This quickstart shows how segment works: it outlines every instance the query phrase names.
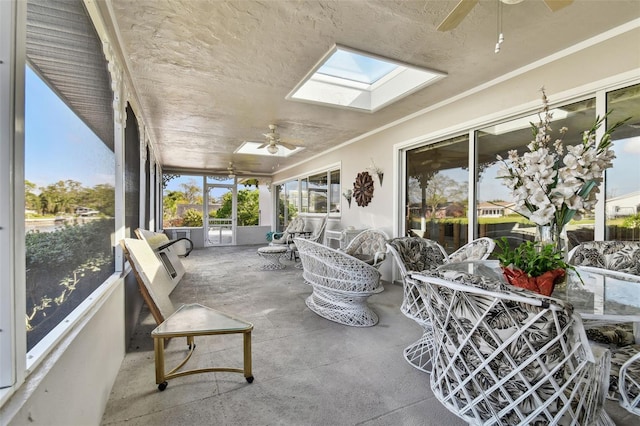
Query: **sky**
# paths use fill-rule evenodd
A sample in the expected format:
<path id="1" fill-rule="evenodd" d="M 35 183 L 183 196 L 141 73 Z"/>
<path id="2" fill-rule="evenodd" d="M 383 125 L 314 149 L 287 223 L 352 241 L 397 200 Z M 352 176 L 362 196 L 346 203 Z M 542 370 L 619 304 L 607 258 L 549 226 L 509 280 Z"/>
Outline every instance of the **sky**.
<path id="1" fill-rule="evenodd" d="M 30 68 L 26 66 L 25 123 L 25 178 L 40 187 L 49 185 L 60 180 L 74 180 L 80 182 L 85 187 L 92 187 L 98 184 L 115 184 L 114 154 L 49 88 Z"/>

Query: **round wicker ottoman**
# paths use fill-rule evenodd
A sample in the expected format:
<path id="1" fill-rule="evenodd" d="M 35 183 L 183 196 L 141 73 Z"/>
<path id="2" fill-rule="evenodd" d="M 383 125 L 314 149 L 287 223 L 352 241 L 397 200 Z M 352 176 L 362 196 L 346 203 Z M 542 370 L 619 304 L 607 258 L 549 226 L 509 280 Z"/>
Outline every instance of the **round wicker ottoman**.
<path id="1" fill-rule="evenodd" d="M 263 258 L 265 262 L 260 269 L 267 270 L 276 270 L 283 269 L 287 266 L 280 262 L 280 257 L 286 253 L 287 253 L 287 247 L 273 246 L 267 246 L 258 248 L 257 252 L 259 256 Z"/>

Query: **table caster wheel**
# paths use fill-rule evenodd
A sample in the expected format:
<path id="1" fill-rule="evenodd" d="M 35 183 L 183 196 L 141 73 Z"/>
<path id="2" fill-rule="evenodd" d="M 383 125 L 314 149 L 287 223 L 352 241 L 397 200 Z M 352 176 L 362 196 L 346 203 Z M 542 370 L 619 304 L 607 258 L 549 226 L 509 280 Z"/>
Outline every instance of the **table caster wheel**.
<path id="1" fill-rule="evenodd" d="M 254 379 L 254 377 L 252 376 L 248 376 L 250 377 L 246 377 L 246 381 L 249 383 L 252 383 Z"/>
<path id="2" fill-rule="evenodd" d="M 168 382 L 166 381 L 164 382 L 163 382 L 158 385 L 158 389 L 159 391 L 163 391 L 167 388 L 168 384 Z"/>

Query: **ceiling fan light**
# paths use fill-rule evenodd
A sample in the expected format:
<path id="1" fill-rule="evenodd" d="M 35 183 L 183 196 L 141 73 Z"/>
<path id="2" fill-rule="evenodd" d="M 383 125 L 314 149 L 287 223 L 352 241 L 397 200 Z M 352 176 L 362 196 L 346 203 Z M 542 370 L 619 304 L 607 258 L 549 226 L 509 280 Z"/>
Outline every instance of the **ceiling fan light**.
<path id="1" fill-rule="evenodd" d="M 270 154 L 274 154 L 278 153 L 279 150 L 277 146 L 275 145 L 269 145 L 268 147 L 267 145 L 267 150 Z"/>

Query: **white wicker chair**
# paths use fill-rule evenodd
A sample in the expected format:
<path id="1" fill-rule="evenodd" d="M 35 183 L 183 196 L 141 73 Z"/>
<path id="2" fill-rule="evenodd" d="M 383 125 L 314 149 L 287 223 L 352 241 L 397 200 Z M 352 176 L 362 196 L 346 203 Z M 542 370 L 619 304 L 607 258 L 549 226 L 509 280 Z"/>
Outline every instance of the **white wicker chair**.
<path id="1" fill-rule="evenodd" d="M 387 251 L 386 244 L 388 238 L 387 234 L 380 230 L 376 229 L 367 229 L 355 236 L 343 251 L 352 256 L 357 256 L 361 255 L 370 256 L 373 260 L 372 266 L 379 267 L 381 263 L 385 260 Z"/>
<path id="2" fill-rule="evenodd" d="M 635 415 L 640 416 L 640 346 L 636 345 L 626 348 L 626 352 L 630 355 L 620 366 L 619 372 L 618 391 L 620 395 L 620 405 Z M 615 360 L 620 353 L 615 353 L 612 357 L 612 369 L 615 368 Z"/>
<path id="3" fill-rule="evenodd" d="M 310 241 L 318 242 L 323 241 L 324 231 L 325 231 L 328 218 L 328 215 L 325 215 L 316 223 L 313 230 L 311 234 L 307 236 L 298 235 L 298 232 L 293 232 L 292 234 L 293 236 L 292 241 L 289 245 L 289 249 L 293 257 L 293 261 L 297 261 L 298 257 L 298 252 L 293 238 L 303 238 Z M 296 265 L 296 267 L 301 268 L 301 263 Z"/>
<path id="4" fill-rule="evenodd" d="M 404 349 L 404 358 L 412 365 L 418 369 L 426 372 L 430 372 L 429 364 L 431 359 L 431 352 L 433 348 L 433 337 L 432 326 L 427 314 L 425 305 L 419 292 L 415 287 L 415 283 L 406 279 L 410 271 L 421 271 L 427 269 L 433 269 L 445 263 L 447 258 L 446 253 L 442 247 L 434 241 L 418 237 L 401 237 L 388 240 L 387 249 L 398 265 L 403 281 L 403 287 L 404 293 L 401 311 L 404 315 L 416 321 L 423 329 L 423 334 L 419 339 Z"/>
<path id="5" fill-rule="evenodd" d="M 464 245 L 450 255 L 448 257 L 449 262 L 457 262 L 477 260 L 485 260 L 490 256 L 495 247 L 495 242 L 493 239 L 486 237 L 480 237 Z"/>
<path id="6" fill-rule="evenodd" d="M 636 275 L 640 275 L 640 241 L 591 241 L 584 242 L 573 248 L 569 253 L 569 263 L 578 266 L 585 266 L 602 268 Z"/>
<path id="7" fill-rule="evenodd" d="M 294 234 L 304 231 L 305 223 L 304 219 L 300 215 L 290 220 L 288 225 L 282 233 L 273 234 L 272 240 L 269 245 L 275 245 L 284 244 L 288 246 L 292 241 Z"/>
<path id="8" fill-rule="evenodd" d="M 378 315 L 367 305 L 367 299 L 372 295 L 380 292 L 384 289 L 380 282 L 380 273 L 376 268 L 340 251 L 328 247 L 316 242 L 298 238 L 294 238 L 303 266 L 303 277 L 313 288 L 313 292 L 306 300 L 307 306 L 315 313 L 327 319 L 345 325 L 361 327 L 375 325 L 378 321 Z"/>
<path id="9" fill-rule="evenodd" d="M 587 336 L 591 340 L 608 345 L 612 351 L 612 363 L 610 377 L 609 398 L 620 401 L 620 405 L 632 413 L 640 416 L 640 346 L 632 344 L 635 339 L 632 323 L 612 323 L 607 321 L 589 320 L 585 322 Z M 569 263 L 578 266 L 596 267 L 610 270 L 623 275 L 627 274 L 640 275 L 640 241 L 589 241 L 581 243 L 572 249 L 569 254 Z"/>
<path id="10" fill-rule="evenodd" d="M 508 286 L 499 281 L 457 272 L 426 271 L 422 273 L 411 273 L 409 279 L 416 281 L 433 324 L 436 345 L 432 364 L 431 387 L 437 399 L 448 409 L 470 424 L 484 425 L 505 424 L 511 425 L 550 424 L 564 424 L 585 425 L 610 420 L 602 408 L 609 370 L 610 352 L 602 347 L 590 347 L 579 316 L 573 313 L 570 305 L 565 305 L 560 301 Z"/>

